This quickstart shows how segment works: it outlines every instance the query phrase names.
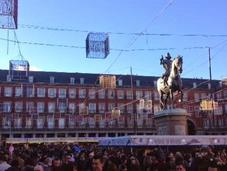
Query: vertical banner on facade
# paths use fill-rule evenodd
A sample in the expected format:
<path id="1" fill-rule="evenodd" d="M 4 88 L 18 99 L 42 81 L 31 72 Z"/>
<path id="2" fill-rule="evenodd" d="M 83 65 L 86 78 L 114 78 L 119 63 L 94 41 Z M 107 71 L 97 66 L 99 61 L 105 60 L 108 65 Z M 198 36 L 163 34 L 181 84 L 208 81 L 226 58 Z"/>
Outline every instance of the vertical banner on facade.
<path id="1" fill-rule="evenodd" d="M 112 89 L 116 88 L 116 76 L 104 75 L 103 75 L 99 77 L 100 86 L 103 88 L 108 88 Z"/>

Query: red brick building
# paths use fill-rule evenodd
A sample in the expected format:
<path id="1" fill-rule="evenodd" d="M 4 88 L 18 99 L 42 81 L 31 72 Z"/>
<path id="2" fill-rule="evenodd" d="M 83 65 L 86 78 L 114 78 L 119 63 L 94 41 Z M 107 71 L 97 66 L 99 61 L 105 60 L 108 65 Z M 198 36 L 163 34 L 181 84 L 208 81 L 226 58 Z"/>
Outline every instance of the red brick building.
<path id="1" fill-rule="evenodd" d="M 156 81 L 159 77 L 147 76 L 116 75 L 116 88 L 101 88 L 99 79 L 101 74 L 74 73 L 54 72 L 39 72 L 29 71 L 24 75 L 13 73 L 9 70 L 0 70 L 0 137 L 4 138 L 10 137 L 97 137 L 131 135 L 135 134 L 140 135 L 152 135 L 156 133 L 153 117 L 154 113 L 159 110 L 159 96 L 156 87 Z M 227 89 L 226 82 L 218 80 L 213 80 L 211 86 L 209 80 L 201 79 L 193 79 L 183 78 L 184 92 L 184 99 L 182 103 L 176 103 L 176 106 L 185 108 L 193 117 L 188 122 L 189 129 L 190 134 L 227 134 Z M 214 93 L 214 98 L 218 103 L 218 107 L 213 111 L 200 111 L 200 104 L 202 99 L 209 99 L 210 92 Z M 146 109 L 141 110 L 139 106 L 140 99 L 151 102 L 150 106 Z M 113 109 L 119 109 L 121 113 L 120 117 L 115 117 L 111 114 Z"/>

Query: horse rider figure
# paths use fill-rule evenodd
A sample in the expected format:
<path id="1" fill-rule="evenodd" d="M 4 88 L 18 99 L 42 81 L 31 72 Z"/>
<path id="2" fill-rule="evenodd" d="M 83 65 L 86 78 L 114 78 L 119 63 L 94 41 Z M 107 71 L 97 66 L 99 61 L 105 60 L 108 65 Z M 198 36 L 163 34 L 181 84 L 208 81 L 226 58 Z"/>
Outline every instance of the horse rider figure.
<path id="1" fill-rule="evenodd" d="M 162 76 L 162 77 L 164 81 L 164 85 L 168 86 L 168 81 L 167 83 L 168 79 L 168 78 L 170 74 L 172 62 L 170 53 L 168 52 L 165 57 L 165 59 L 163 58 L 163 54 L 160 60 L 160 65 L 164 65 L 163 66 L 165 70 L 165 72 Z"/>

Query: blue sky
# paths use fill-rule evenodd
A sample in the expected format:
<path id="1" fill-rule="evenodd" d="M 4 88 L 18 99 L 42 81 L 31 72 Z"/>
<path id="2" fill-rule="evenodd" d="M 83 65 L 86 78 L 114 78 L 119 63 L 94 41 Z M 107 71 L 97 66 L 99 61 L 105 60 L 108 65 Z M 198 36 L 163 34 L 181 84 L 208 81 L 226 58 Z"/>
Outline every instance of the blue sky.
<path id="1" fill-rule="evenodd" d="M 179 54 L 183 56 L 184 61 L 182 77 L 189 78 L 209 78 L 208 63 L 208 49 L 205 47 L 211 47 L 212 67 L 212 74 L 214 79 L 222 79 L 227 77 L 227 20 L 226 16 L 227 6 L 227 0 L 221 0 L 214 1 L 202 0 L 107 0 L 69 0 L 65 1 L 55 0 L 19 0 L 18 19 L 18 29 L 15 31 L 19 41 L 65 45 L 70 45 L 84 47 L 86 37 L 88 32 L 110 32 L 109 36 L 111 49 L 122 49 L 126 50 L 135 49 L 144 49 L 144 51 L 138 50 L 120 53 L 119 51 L 110 50 L 110 53 L 106 59 L 87 59 L 85 49 L 42 46 L 38 45 L 20 44 L 22 54 L 24 59 L 28 60 L 33 70 L 69 72 L 97 73 L 116 74 L 130 74 L 130 67 L 132 67 L 133 74 L 139 75 L 160 76 L 164 72 L 162 67 L 159 63 L 160 57 L 168 52 L 174 57 Z M 12 59 L 16 60 L 20 59 L 18 48 L 15 43 L 9 43 L 9 51 L 7 55 L 7 42 L 0 39 L 0 69 L 8 69 L 9 61 Z M 79 31 L 56 31 L 45 29 L 36 29 L 28 27 L 30 25 L 43 27 L 56 28 L 73 29 Z M 0 30 L 0 38 L 7 38 L 7 30 Z M 145 33 L 158 34 L 150 36 L 129 34 L 128 33 Z M 15 40 L 14 31 L 10 29 L 9 34 L 9 39 Z M 123 32 L 123 35 L 117 35 L 116 32 Z M 172 34 L 166 37 L 159 34 Z M 185 36 L 185 34 L 192 34 L 196 36 Z M 224 35 L 222 36 L 210 36 L 212 35 Z M 207 36 L 198 36 L 202 34 Z M 87 32 L 80 32 L 86 30 Z"/>

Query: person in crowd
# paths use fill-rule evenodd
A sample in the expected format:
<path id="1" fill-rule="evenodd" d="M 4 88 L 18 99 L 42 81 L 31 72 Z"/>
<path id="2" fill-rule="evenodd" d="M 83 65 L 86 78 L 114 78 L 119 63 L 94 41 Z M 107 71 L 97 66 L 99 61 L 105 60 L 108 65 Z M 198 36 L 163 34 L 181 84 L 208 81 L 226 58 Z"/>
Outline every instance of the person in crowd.
<path id="1" fill-rule="evenodd" d="M 12 166 L 7 162 L 7 154 L 1 153 L 0 156 L 0 171 L 5 171 Z"/>
<path id="2" fill-rule="evenodd" d="M 183 163 L 180 163 L 176 165 L 176 171 L 186 171 L 186 169 Z"/>
<path id="3" fill-rule="evenodd" d="M 104 171 L 104 163 L 103 158 L 101 154 L 97 155 L 96 154 L 93 158 L 92 163 L 92 171 Z"/>

